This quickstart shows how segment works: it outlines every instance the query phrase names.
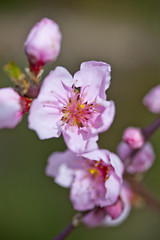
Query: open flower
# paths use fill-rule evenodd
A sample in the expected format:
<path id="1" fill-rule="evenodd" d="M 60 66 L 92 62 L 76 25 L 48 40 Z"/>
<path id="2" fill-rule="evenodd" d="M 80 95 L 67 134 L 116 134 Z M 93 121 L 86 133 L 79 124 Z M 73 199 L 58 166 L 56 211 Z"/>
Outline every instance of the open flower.
<path id="1" fill-rule="evenodd" d="M 89 227 L 97 227 L 101 225 L 102 226 L 115 226 L 121 224 L 128 216 L 130 212 L 132 202 L 133 194 L 129 186 L 126 186 L 126 184 L 123 184 L 121 190 L 119 197 L 117 201 L 117 202 L 112 205 L 105 207 L 102 208 L 98 207 L 94 209 L 94 210 L 90 212 L 83 218 L 83 222 Z"/>
<path id="2" fill-rule="evenodd" d="M 83 211 L 92 209 L 96 207 L 105 207 L 110 205 L 115 204 L 118 199 L 120 192 L 122 181 L 123 165 L 117 155 L 106 150 L 95 150 L 84 154 L 80 157 L 77 156 L 72 152 L 68 150 L 63 153 L 58 152 L 51 155 L 48 160 L 48 164 L 46 170 L 47 175 L 55 178 L 55 182 L 60 185 L 64 187 L 70 187 L 70 198 L 72 202 L 75 209 L 79 211 Z"/>
<path id="3" fill-rule="evenodd" d="M 61 40 L 62 36 L 58 26 L 53 20 L 46 18 L 44 18 L 34 26 L 31 30 L 28 36 L 24 45 L 25 45 L 25 51 L 28 57 L 29 61 L 32 66 L 37 66 L 46 64 L 55 60 L 59 53 L 61 44 Z"/>
<path id="4" fill-rule="evenodd" d="M 29 110 L 29 106 L 31 102 L 31 100 L 25 97 L 20 96 L 13 88 L 4 88 L 0 89 L 0 110 L 1 114 L 0 115 L 0 128 L 13 128 L 21 121 L 23 114 Z"/>
<path id="5" fill-rule="evenodd" d="M 115 107 L 113 101 L 106 101 L 105 90 L 110 86 L 110 67 L 108 64 L 101 62 L 89 61 L 81 64 L 80 70 L 72 77 L 66 69 L 62 67 L 58 67 L 45 78 L 37 99 L 32 102 L 29 117 L 29 128 L 30 128 L 36 131 L 40 139 L 44 139 L 48 138 L 57 137 L 62 133 L 68 148 L 75 152 L 80 153 L 96 147 L 96 142 L 98 138 L 98 133 L 106 131 L 109 128 L 113 121 L 115 113 Z"/>
<path id="6" fill-rule="evenodd" d="M 135 153 L 133 157 L 130 156 L 130 155 L 132 151 L 131 147 L 126 143 L 125 142 L 121 142 L 118 146 L 117 151 L 118 154 L 126 167 L 127 172 L 131 174 L 139 173 L 147 171 L 152 165 L 154 161 L 155 157 L 154 151 L 152 145 L 148 142 L 146 142 L 142 148 Z"/>

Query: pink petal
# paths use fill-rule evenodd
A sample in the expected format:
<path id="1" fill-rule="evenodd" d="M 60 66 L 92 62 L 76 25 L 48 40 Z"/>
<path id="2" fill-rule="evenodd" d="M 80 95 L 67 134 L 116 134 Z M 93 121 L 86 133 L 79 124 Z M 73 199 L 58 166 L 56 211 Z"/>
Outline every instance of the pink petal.
<path id="1" fill-rule="evenodd" d="M 105 90 L 109 87 L 110 83 L 110 78 L 111 80 L 110 73 L 111 69 L 110 65 L 107 64 L 103 62 L 89 61 L 90 62 L 85 62 L 81 64 L 81 66 L 80 71 L 79 71 L 75 73 L 74 78 L 76 82 L 76 87 L 83 87 L 83 89 L 86 89 L 85 94 L 87 93 L 87 95 L 85 99 L 85 101 L 90 102 L 94 101 L 97 96 L 98 98 L 98 96 L 104 99 L 106 99 Z"/>
<path id="2" fill-rule="evenodd" d="M 76 170 L 74 174 L 74 180 L 72 184 L 70 196 L 73 204 L 75 209 L 79 211 L 83 211 L 91 209 L 95 207 L 96 206 L 106 205 L 105 192 L 105 190 L 104 183 L 97 180 L 93 178 L 92 177 L 89 172 L 82 170 Z"/>
<path id="3" fill-rule="evenodd" d="M 113 205 L 109 206 L 108 205 L 105 209 L 107 213 L 107 215 L 109 215 L 112 219 L 113 220 L 118 218 L 122 214 L 123 208 L 123 204 L 120 198 L 119 198 L 117 202 Z"/>
<path id="4" fill-rule="evenodd" d="M 104 209 L 97 208 L 99 209 L 96 209 L 92 211 L 89 212 L 83 219 L 84 224 L 85 224 L 89 227 L 96 227 L 102 224 L 103 221 L 105 216 L 105 212 Z"/>
<path id="5" fill-rule="evenodd" d="M 46 168 L 46 173 L 47 175 L 55 178 L 55 182 L 63 187 L 70 187 L 71 184 L 73 180 L 74 168 L 76 168 L 76 160 L 78 160 L 76 156 L 70 151 L 66 150 L 68 151 L 62 152 L 57 152 L 52 154 L 48 159 L 48 164 Z"/>
<path id="6" fill-rule="evenodd" d="M 45 139 L 53 137 L 59 137 L 61 133 L 58 123 L 60 121 L 61 117 L 57 108 L 44 107 L 46 106 L 46 101 L 41 101 L 38 99 L 36 99 L 32 102 L 28 118 L 29 126 L 28 124 L 29 128 L 35 130 L 37 134 L 40 139 Z"/>
<path id="7" fill-rule="evenodd" d="M 54 137 L 59 137 L 61 133 L 61 127 L 62 123 L 60 123 L 61 117 L 62 117 L 62 113 L 61 109 L 67 98 L 67 93 L 66 88 L 72 86 L 73 82 L 72 83 L 72 78 L 68 71 L 64 68 L 60 67 L 58 67 L 53 71 L 51 71 L 49 75 L 45 78 L 43 83 L 41 87 L 41 90 L 38 96 L 38 98 L 33 101 L 31 105 L 28 119 L 29 123 L 29 128 L 35 130 L 40 139 L 44 139 Z"/>
<path id="8" fill-rule="evenodd" d="M 124 166 L 122 162 L 119 157 L 115 154 L 111 152 L 109 152 L 109 156 L 111 165 L 113 166 L 116 174 L 121 180 L 122 178 L 122 177 L 124 170 Z"/>
<path id="9" fill-rule="evenodd" d="M 78 129 L 78 127 L 74 126 L 70 126 L 66 128 L 64 126 L 63 131 L 63 136 L 66 144 L 69 149 L 74 152 L 78 154 L 80 154 L 84 152 L 90 151 L 97 148 L 98 147 L 96 141 L 98 140 L 98 136 L 90 136 L 90 133 L 86 132 L 82 130 Z"/>
<path id="10" fill-rule="evenodd" d="M 110 152 L 106 150 L 100 149 L 96 149 L 98 150 L 95 150 L 88 152 L 82 154 L 82 156 L 86 158 L 87 159 L 93 160 L 95 161 L 99 161 L 101 160 L 108 165 L 110 164 L 110 160 L 108 156 Z"/>
<path id="11" fill-rule="evenodd" d="M 125 161 L 128 157 L 130 154 L 132 150 L 130 146 L 126 143 L 124 142 L 120 142 L 117 148 L 117 152 L 123 162 L 125 162 Z"/>
<path id="12" fill-rule="evenodd" d="M 99 105 L 99 110 L 100 114 L 99 115 L 96 119 L 94 123 L 93 128 L 91 130 L 93 134 L 103 132 L 107 130 L 111 125 L 114 119 L 115 113 L 115 106 L 113 101 L 105 101 L 101 99 L 98 99 L 97 101 L 97 105 Z"/>
<path id="13" fill-rule="evenodd" d="M 58 101 L 58 98 L 60 98 L 60 100 L 65 99 L 68 97 L 68 91 L 66 91 L 66 87 L 71 88 L 74 83 L 73 79 L 70 73 L 63 67 L 56 67 L 55 70 L 51 71 L 43 81 L 40 92 L 38 96 L 38 99 L 49 101 Z"/>
<path id="14" fill-rule="evenodd" d="M 108 179 L 107 179 L 105 183 L 106 191 L 106 197 L 105 195 L 107 203 L 106 205 L 110 205 L 114 204 L 117 200 L 120 193 L 121 186 L 121 182 L 114 173 L 113 174 L 112 173 Z"/>
<path id="15" fill-rule="evenodd" d="M 123 203 L 123 210 L 119 217 L 115 219 L 112 219 L 112 217 L 108 215 L 105 218 L 103 222 L 103 225 L 110 226 L 116 226 L 120 224 L 127 218 L 129 214 L 131 209 L 130 198 L 128 191 L 125 187 L 122 187 L 121 192 L 121 196 Z"/>
<path id="16" fill-rule="evenodd" d="M 152 145 L 148 142 L 144 144 L 143 148 L 139 150 L 139 151 L 133 158 L 130 165 L 127 167 L 127 171 L 132 174 L 139 172 L 143 172 L 148 170 L 153 164 L 155 158 L 155 154 Z"/>

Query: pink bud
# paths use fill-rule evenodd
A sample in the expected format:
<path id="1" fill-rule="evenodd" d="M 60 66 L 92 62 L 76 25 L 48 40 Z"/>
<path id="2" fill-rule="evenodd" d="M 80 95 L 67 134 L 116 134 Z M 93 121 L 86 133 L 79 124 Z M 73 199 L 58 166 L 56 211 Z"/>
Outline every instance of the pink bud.
<path id="1" fill-rule="evenodd" d="M 36 67 L 38 66 L 42 66 L 47 63 L 54 61 L 58 55 L 60 50 L 62 36 L 58 26 L 54 21 L 47 18 L 43 18 L 41 21 L 36 24 L 35 25 L 31 30 L 28 36 L 24 45 L 26 54 L 28 57 L 31 67 L 32 65 Z"/>
<path id="2" fill-rule="evenodd" d="M 140 129 L 138 128 L 132 127 L 127 128 L 124 132 L 123 137 L 123 139 L 124 141 L 129 144 L 129 145 L 132 149 L 141 148 L 143 146 L 144 142 L 144 138 L 142 134 Z"/>
<path id="3" fill-rule="evenodd" d="M 156 113 L 160 113 L 160 85 L 157 86 L 150 90 L 148 94 L 144 97 L 143 102 L 144 104 L 151 112 Z"/>

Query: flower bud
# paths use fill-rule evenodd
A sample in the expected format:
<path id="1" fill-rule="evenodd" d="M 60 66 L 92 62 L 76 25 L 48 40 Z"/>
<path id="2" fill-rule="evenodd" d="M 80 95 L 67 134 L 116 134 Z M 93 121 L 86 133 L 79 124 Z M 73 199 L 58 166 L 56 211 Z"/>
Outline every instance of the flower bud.
<path id="1" fill-rule="evenodd" d="M 58 55 L 60 50 L 62 36 L 58 26 L 54 21 L 47 18 L 43 18 L 41 21 L 36 24 L 35 25 L 31 30 L 28 36 L 24 45 L 25 47 L 25 52 L 28 57 L 31 67 L 41 67 L 45 64 L 54 61 Z"/>
<path id="2" fill-rule="evenodd" d="M 126 143 L 125 142 L 121 142 L 118 146 L 117 148 L 117 152 L 120 158 L 124 164 L 128 173 L 133 174 L 146 172 L 153 164 L 155 158 L 155 154 L 152 145 L 148 142 L 146 142 L 140 150 L 132 157 L 130 155 L 132 151 L 131 147 Z"/>
<path id="3" fill-rule="evenodd" d="M 124 132 L 123 137 L 123 139 L 124 141 L 129 144 L 129 145 L 132 149 L 141 148 L 143 146 L 144 142 L 144 138 L 142 134 L 140 129 L 138 128 L 132 127 L 127 128 Z"/>
<path id="4" fill-rule="evenodd" d="M 17 125 L 22 119 L 23 114 L 24 114 L 29 111 L 30 105 L 32 101 L 33 100 L 23 96 L 20 96 L 18 92 L 16 92 L 13 88 L 7 87 L 9 88 L 4 88 L 0 89 L 0 129 L 5 128 L 13 128 L 17 126 Z"/>
<path id="5" fill-rule="evenodd" d="M 1 89 L 0 90 L 0 113 L 1 111 L 0 118 L 0 129 L 5 128 L 13 128 L 21 121 L 22 117 L 22 109 L 20 103 L 20 96 L 14 89 L 10 88 L 3 88 Z"/>
<path id="6" fill-rule="evenodd" d="M 143 102 L 144 104 L 151 112 L 156 113 L 160 113 L 160 85 L 157 86 L 150 90 L 148 94 L 144 97 Z"/>

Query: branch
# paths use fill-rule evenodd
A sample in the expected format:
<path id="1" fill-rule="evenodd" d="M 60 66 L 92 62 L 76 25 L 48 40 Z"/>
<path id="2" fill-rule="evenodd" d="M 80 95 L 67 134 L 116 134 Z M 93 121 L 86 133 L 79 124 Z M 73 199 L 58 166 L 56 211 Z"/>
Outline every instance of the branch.
<path id="1" fill-rule="evenodd" d="M 66 238 L 75 228 L 75 227 L 72 222 L 60 233 L 60 234 L 53 239 L 54 240 L 62 240 Z"/>
<path id="2" fill-rule="evenodd" d="M 144 137 L 145 141 L 147 141 L 153 134 L 160 126 L 160 117 L 158 117 L 155 121 L 148 126 L 144 128 L 142 128 L 142 133 Z"/>
<path id="3" fill-rule="evenodd" d="M 125 174 L 124 177 L 129 183 L 134 192 L 141 196 L 147 205 L 148 206 L 153 210 L 159 215 L 160 215 L 160 202 L 157 198 L 144 184 L 133 179 L 134 178 L 129 175 L 130 174 Z"/>

